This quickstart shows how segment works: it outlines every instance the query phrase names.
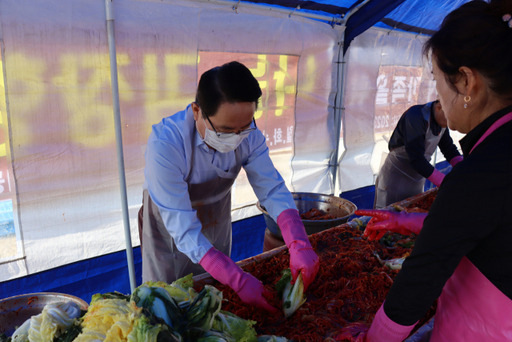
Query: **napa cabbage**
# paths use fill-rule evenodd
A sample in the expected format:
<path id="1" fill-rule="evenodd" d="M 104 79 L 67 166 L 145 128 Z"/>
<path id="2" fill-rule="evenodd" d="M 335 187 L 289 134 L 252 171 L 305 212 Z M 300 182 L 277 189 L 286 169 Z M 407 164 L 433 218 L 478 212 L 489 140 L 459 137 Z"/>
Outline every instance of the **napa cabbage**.
<path id="1" fill-rule="evenodd" d="M 121 299 L 104 299 L 98 298 L 90 303 L 88 310 L 82 319 L 82 331 L 73 342 L 94 341 L 126 341 L 132 329 L 134 321 L 141 316 L 141 309 L 134 305 L 134 303 Z"/>
<path id="2" fill-rule="evenodd" d="M 300 272 L 294 284 L 291 283 L 292 279 L 291 269 L 285 269 L 282 273 L 282 277 L 276 284 L 276 289 L 281 296 L 283 301 L 283 309 L 284 313 L 287 318 L 291 316 L 300 306 L 306 302 L 306 298 L 304 296 L 304 287 L 301 273 Z"/>
<path id="3" fill-rule="evenodd" d="M 257 334 L 253 326 L 257 323 L 251 320 L 246 320 L 237 316 L 232 313 L 227 311 L 221 310 L 217 315 L 213 323 L 212 329 L 214 330 L 223 332 L 226 337 L 229 337 L 228 341 L 249 342 L 255 342 L 257 339 Z"/>
<path id="4" fill-rule="evenodd" d="M 22 324 L 13 334 L 12 339 L 13 342 L 23 342 L 27 341 L 36 342 L 41 342 L 52 341 L 61 334 L 68 328 L 74 324 L 81 314 L 80 307 L 76 302 L 71 302 L 50 303 L 46 304 L 40 314 L 33 316 Z"/>

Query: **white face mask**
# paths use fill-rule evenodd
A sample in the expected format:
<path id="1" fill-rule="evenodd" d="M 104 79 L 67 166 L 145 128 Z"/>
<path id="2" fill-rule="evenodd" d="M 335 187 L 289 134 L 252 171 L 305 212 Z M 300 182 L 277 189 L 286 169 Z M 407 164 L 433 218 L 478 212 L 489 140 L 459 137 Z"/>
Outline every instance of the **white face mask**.
<path id="1" fill-rule="evenodd" d="M 243 131 L 238 134 L 234 133 L 217 133 L 206 126 L 206 120 L 205 122 L 205 132 L 203 140 L 205 143 L 216 150 L 221 153 L 226 153 L 235 150 L 244 139 L 248 136 L 252 129 L 250 129 Z M 204 122 L 204 116 L 203 119 Z"/>

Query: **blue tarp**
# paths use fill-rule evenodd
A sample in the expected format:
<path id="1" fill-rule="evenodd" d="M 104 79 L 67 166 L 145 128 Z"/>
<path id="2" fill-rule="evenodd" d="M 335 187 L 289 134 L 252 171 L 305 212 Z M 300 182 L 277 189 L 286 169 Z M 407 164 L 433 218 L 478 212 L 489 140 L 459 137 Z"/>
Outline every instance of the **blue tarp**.
<path id="1" fill-rule="evenodd" d="M 287 0 L 251 0 L 247 2 L 261 3 L 288 8 L 292 11 L 300 11 L 334 17 L 332 18 L 343 19 L 348 15 L 346 22 L 344 54 L 354 38 L 373 26 L 391 29 L 396 29 L 421 34 L 430 35 L 437 30 L 445 15 L 469 0 L 432 1 L 418 0 L 325 0 L 311 1 Z"/>

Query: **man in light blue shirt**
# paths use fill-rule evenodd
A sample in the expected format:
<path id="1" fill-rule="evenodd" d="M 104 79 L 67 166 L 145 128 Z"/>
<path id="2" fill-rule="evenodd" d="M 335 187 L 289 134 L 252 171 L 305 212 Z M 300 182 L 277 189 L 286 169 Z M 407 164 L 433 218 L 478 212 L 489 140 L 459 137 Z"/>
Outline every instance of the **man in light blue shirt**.
<path id="1" fill-rule="evenodd" d="M 242 166 L 258 199 L 278 224 L 290 253 L 290 267 L 295 281 L 300 271 L 306 288 L 313 281 L 319 268 L 318 258 L 311 246 L 293 199 L 282 178 L 270 159 L 265 137 L 256 127 L 254 115 L 261 92 L 258 82 L 242 63 L 232 62 L 209 70 L 202 75 L 198 87 L 195 101 L 184 110 L 164 119 L 153 127 L 146 150 L 146 159 L 142 229 L 143 281 L 160 281 L 171 282 L 190 273 L 198 274 L 206 271 L 217 280 L 233 289 L 244 302 L 271 311 L 276 311 L 264 298 L 264 288 L 261 282 L 251 275 L 241 270 L 229 257 L 231 250 L 231 187 Z"/>

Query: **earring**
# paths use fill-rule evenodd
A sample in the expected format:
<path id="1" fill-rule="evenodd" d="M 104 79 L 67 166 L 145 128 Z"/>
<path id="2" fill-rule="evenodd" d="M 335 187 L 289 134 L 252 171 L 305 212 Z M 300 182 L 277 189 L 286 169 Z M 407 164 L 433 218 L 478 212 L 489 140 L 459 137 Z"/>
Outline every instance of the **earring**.
<path id="1" fill-rule="evenodd" d="M 466 109 L 468 108 L 468 104 L 471 100 L 471 97 L 469 95 L 465 95 L 467 96 L 464 96 L 464 108 Z"/>

